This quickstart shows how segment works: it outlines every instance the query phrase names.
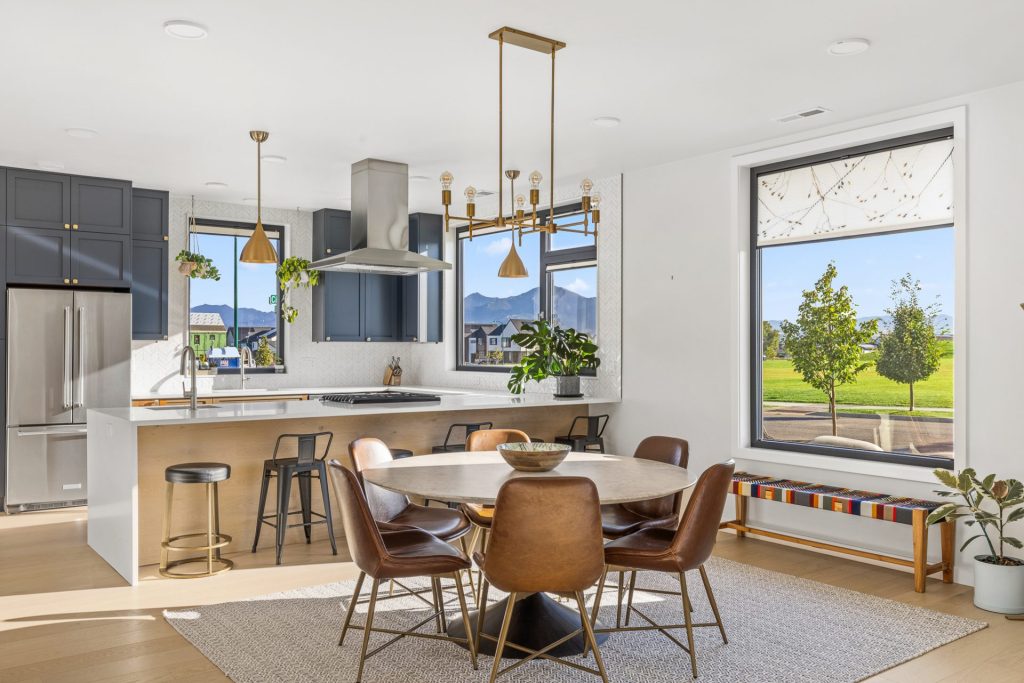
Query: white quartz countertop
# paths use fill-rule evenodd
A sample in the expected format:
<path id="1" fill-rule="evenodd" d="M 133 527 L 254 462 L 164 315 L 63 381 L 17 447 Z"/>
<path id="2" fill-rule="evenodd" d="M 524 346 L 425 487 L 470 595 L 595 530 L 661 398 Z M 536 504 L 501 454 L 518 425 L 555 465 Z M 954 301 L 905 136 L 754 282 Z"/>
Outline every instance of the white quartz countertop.
<path id="1" fill-rule="evenodd" d="M 200 399 L 244 397 L 252 397 L 256 398 L 272 396 L 314 395 L 360 391 L 381 391 L 386 387 L 378 386 L 344 387 L 305 387 L 283 388 L 251 388 L 241 389 L 235 388 L 217 389 L 197 392 Z M 184 397 L 179 393 L 153 393 L 134 394 L 132 400 L 180 399 Z M 465 393 L 458 390 L 436 388 L 414 387 L 399 386 L 393 389 L 397 391 L 405 390 L 426 391 L 433 393 Z"/>
<path id="2" fill-rule="evenodd" d="M 297 401 L 293 400 L 241 402 L 225 404 L 212 404 L 193 411 L 186 407 L 131 407 L 90 410 L 88 420 L 95 413 L 117 418 L 142 426 L 215 423 L 241 421 L 339 417 L 350 415 L 364 415 L 481 410 L 512 408 L 531 408 L 564 405 L 583 405 L 617 403 L 619 398 L 588 397 L 564 399 L 541 393 L 514 395 L 504 392 L 491 392 L 479 390 L 404 386 L 395 390 L 439 394 L 441 401 L 388 404 L 367 404 L 357 405 L 326 403 L 316 400 Z M 268 396 L 275 392 L 279 395 L 382 391 L 382 386 L 368 387 L 322 388 L 300 388 L 273 390 L 247 390 L 255 397 Z M 250 394 L 232 390 L 212 393 L 213 396 L 244 396 Z"/>

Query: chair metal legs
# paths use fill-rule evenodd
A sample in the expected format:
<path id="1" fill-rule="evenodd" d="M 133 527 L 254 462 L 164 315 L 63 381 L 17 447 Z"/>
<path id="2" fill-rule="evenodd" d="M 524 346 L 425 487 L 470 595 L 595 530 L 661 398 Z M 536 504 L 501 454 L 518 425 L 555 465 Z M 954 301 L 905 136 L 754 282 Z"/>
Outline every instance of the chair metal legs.
<path id="1" fill-rule="evenodd" d="M 680 573 L 678 576 L 687 637 L 688 648 L 687 649 L 691 662 L 692 675 L 695 679 L 698 676 L 694 640 L 692 615 L 690 602 L 684 574 Z"/>
<path id="2" fill-rule="evenodd" d="M 407 630 L 403 631 L 373 626 L 377 600 L 388 600 L 391 596 L 380 597 L 381 579 L 372 579 L 367 613 L 364 622 L 361 626 L 363 632 L 356 683 L 361 682 L 366 660 L 405 637 L 415 637 L 442 640 L 465 644 L 470 652 L 471 663 L 474 670 L 478 669 L 476 642 L 474 638 L 464 593 L 465 589 L 460 571 L 450 575 L 429 577 L 433 601 L 428 601 L 420 596 L 418 592 L 409 590 L 394 597 L 405 597 L 412 595 L 430 604 L 433 608 L 429 616 Z M 441 582 L 441 578 L 452 578 L 455 582 L 460 610 L 466 634 L 465 638 L 453 638 L 446 634 L 447 626 Z M 345 616 L 338 644 L 342 647 L 347 632 L 350 628 L 360 628 L 360 625 L 352 625 L 352 620 L 366 574 L 362 571 L 359 576 Z M 379 633 L 394 636 L 387 641 L 368 652 L 370 633 Z M 434 620 L 439 633 L 420 633 L 416 630 Z"/>
<path id="3" fill-rule="evenodd" d="M 275 527 L 275 561 L 279 566 L 282 561 L 283 548 L 288 528 L 303 526 L 307 544 L 311 542 L 311 529 L 313 524 L 326 524 L 333 555 L 337 555 L 337 546 L 334 534 L 326 467 L 322 461 L 316 461 L 308 471 L 301 471 L 291 467 L 281 467 L 276 471 L 265 467 L 261 487 L 256 527 L 252 547 L 253 554 L 257 551 L 262 526 L 266 524 Z M 323 514 L 312 510 L 312 473 L 317 472 L 323 501 Z M 278 479 L 276 493 L 277 509 L 275 513 L 269 515 L 265 514 L 266 501 L 271 477 Z M 291 483 L 293 478 L 297 478 L 301 504 L 299 512 L 289 512 L 290 503 Z M 298 524 L 289 524 L 289 515 L 301 514 L 302 522 Z"/>

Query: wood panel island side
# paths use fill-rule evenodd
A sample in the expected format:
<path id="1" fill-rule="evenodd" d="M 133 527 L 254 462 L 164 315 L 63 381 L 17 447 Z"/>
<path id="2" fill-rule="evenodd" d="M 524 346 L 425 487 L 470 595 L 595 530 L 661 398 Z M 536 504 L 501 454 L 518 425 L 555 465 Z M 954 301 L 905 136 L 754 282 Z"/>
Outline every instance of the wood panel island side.
<path id="1" fill-rule="evenodd" d="M 378 436 L 391 446 L 423 454 L 442 442 L 451 423 L 492 421 L 496 427 L 516 427 L 541 440 L 565 433 L 574 416 L 588 413 L 591 404 L 610 402 L 606 399 L 557 399 L 541 395 L 512 396 L 497 394 L 445 393 L 440 402 L 350 406 L 309 401 L 237 403 L 206 407 L 193 412 L 185 408 L 130 408 L 88 411 L 88 544 L 133 586 L 138 582 L 140 566 L 159 563 L 165 487 L 164 469 L 173 464 L 196 461 L 222 462 L 231 466 L 231 478 L 220 485 L 220 528 L 233 539 L 226 553 L 249 552 L 255 530 L 263 461 L 271 457 L 277 436 L 286 433 L 333 432 L 334 438 L 329 457 L 349 465 L 348 444 L 357 437 Z M 175 486 L 171 535 L 206 529 L 205 486 Z M 335 533 L 344 548 L 343 527 L 331 494 Z M 306 542 L 302 528 L 289 529 L 285 543 Z M 326 525 L 313 527 L 314 539 L 326 537 Z M 263 533 L 260 545 L 273 545 L 273 533 Z M 320 510 L 320 496 L 313 492 L 313 510 Z M 268 497 L 267 513 L 274 512 L 272 492 Z M 298 509 L 298 493 L 292 493 L 292 509 Z"/>

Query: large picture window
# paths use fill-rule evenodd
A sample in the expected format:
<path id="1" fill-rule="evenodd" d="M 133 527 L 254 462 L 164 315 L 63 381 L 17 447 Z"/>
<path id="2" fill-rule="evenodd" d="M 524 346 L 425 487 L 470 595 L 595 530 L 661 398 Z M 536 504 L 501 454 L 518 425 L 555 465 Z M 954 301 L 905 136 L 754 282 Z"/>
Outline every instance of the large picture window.
<path id="1" fill-rule="evenodd" d="M 461 228 L 458 235 L 457 270 L 459 303 L 457 365 L 458 370 L 477 370 L 506 371 L 520 360 L 524 352 L 510 340 L 524 323 L 543 318 L 565 328 L 571 327 L 597 338 L 597 250 L 595 236 L 570 233 L 537 233 L 526 235 L 517 250 L 528 272 L 527 278 L 499 278 L 497 274 L 500 265 L 508 253 L 514 237 L 511 231 L 476 232 L 470 241 L 467 230 Z M 580 205 L 556 208 L 555 224 L 579 221 Z"/>
<path id="2" fill-rule="evenodd" d="M 252 227 L 200 221 L 191 239 L 192 249 L 211 259 L 221 275 L 219 280 L 190 279 L 190 334 L 197 357 L 222 372 L 237 372 L 241 362 L 242 348 L 248 348 L 254 361 L 248 366 L 266 372 L 281 371 L 284 366 L 284 353 L 280 296 L 276 274 L 277 264 L 261 264 L 243 263 L 239 259 L 242 250 L 252 231 Z M 283 228 L 265 225 L 266 232 L 280 259 L 282 255 Z"/>
<path id="3" fill-rule="evenodd" d="M 751 170 L 751 441 L 753 446 L 927 466 L 952 467 L 954 452 L 953 358 L 955 352 L 953 182 L 951 129 Z"/>

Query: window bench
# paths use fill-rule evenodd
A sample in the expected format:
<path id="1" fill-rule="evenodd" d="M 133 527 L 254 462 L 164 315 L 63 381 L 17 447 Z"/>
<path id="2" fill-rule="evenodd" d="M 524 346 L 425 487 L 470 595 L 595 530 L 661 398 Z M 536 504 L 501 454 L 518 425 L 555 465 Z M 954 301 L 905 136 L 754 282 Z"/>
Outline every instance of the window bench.
<path id="1" fill-rule="evenodd" d="M 721 523 L 720 528 L 734 529 L 740 539 L 748 533 L 831 551 L 913 568 L 915 591 L 924 593 L 926 576 L 941 571 L 943 583 L 952 583 L 955 536 L 955 522 L 949 521 L 940 523 L 942 562 L 927 564 L 928 527 L 925 520 L 931 511 L 941 505 L 940 502 L 881 494 L 819 484 L 813 484 L 740 472 L 733 475 L 732 492 L 736 497 L 736 520 Z M 747 524 L 747 498 L 757 498 L 904 524 L 912 525 L 913 560 L 841 546 L 752 527 Z"/>

